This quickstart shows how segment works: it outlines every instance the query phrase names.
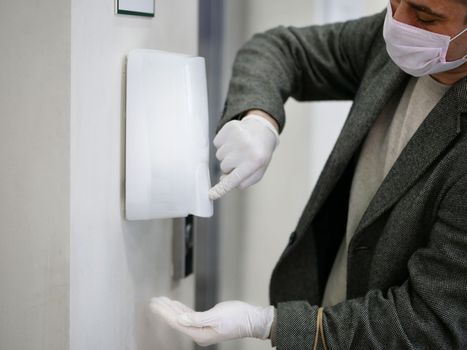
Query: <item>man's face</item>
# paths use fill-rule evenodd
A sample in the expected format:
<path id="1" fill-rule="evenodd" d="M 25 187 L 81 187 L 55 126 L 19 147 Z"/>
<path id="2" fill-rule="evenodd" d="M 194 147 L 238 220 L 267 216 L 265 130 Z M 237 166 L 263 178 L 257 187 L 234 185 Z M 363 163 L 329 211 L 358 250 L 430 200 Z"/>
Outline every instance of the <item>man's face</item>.
<path id="1" fill-rule="evenodd" d="M 452 0 L 391 0 L 391 4 L 395 20 L 429 31 L 454 37 L 466 28 L 467 6 L 462 1 Z M 451 42 L 447 55 L 447 61 L 459 59 L 467 54 L 467 31 L 464 34 Z"/>

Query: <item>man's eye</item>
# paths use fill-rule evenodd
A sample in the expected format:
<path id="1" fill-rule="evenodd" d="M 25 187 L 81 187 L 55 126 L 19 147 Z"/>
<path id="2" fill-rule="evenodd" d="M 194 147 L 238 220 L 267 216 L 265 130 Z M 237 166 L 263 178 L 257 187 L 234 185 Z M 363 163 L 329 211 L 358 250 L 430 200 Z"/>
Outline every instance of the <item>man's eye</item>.
<path id="1" fill-rule="evenodd" d="M 437 21 L 433 19 L 425 19 L 417 16 L 417 21 L 418 21 L 423 24 L 432 24 Z"/>

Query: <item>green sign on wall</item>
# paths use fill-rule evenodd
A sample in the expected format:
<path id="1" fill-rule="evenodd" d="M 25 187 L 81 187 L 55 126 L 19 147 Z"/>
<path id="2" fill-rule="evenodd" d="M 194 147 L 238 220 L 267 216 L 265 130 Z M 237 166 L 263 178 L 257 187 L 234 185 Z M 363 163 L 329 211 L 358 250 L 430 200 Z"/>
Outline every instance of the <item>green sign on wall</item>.
<path id="1" fill-rule="evenodd" d="M 136 15 L 150 17 L 154 17 L 155 9 L 155 5 L 154 0 L 116 0 L 116 14 Z"/>

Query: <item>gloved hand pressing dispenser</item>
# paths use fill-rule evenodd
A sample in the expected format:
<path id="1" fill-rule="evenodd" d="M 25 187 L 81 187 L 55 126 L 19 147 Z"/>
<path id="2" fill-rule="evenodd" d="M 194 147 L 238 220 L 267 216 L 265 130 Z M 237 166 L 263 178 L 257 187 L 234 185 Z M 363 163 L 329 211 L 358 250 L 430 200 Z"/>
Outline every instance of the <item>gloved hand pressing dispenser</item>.
<path id="1" fill-rule="evenodd" d="M 271 123 L 263 117 L 255 114 L 249 114 L 240 120 L 233 120 L 226 123 L 214 138 L 213 142 L 217 150 L 216 156 L 220 162 L 221 171 L 225 174 L 221 176 L 220 182 L 210 189 L 209 194 L 210 199 L 214 200 L 219 198 L 234 188 L 238 188 L 243 189 L 257 183 L 263 176 L 270 162 L 273 152 L 279 143 L 279 136 L 277 131 Z"/>
<path id="2" fill-rule="evenodd" d="M 269 338 L 271 328 L 274 318 L 274 306 L 262 307 L 258 307 L 239 301 L 233 301 L 221 302 L 209 310 L 204 312 L 196 312 L 180 302 L 164 297 L 156 297 L 151 300 L 150 305 L 152 312 L 161 317 L 173 328 L 189 336 L 198 344 L 202 346 L 208 346 L 222 341 L 248 337 L 263 339 Z"/>

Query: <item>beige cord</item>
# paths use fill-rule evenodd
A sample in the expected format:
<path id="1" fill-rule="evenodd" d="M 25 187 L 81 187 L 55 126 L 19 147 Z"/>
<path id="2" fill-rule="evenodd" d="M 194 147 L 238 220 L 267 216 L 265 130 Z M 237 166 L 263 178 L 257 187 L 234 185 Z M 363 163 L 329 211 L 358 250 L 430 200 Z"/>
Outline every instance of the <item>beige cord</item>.
<path id="1" fill-rule="evenodd" d="M 325 350 L 329 350 L 328 349 L 324 335 L 323 320 L 323 307 L 319 307 L 317 314 L 316 329 L 315 339 L 314 341 L 313 350 L 317 350 L 318 343 L 320 339 Z"/>

